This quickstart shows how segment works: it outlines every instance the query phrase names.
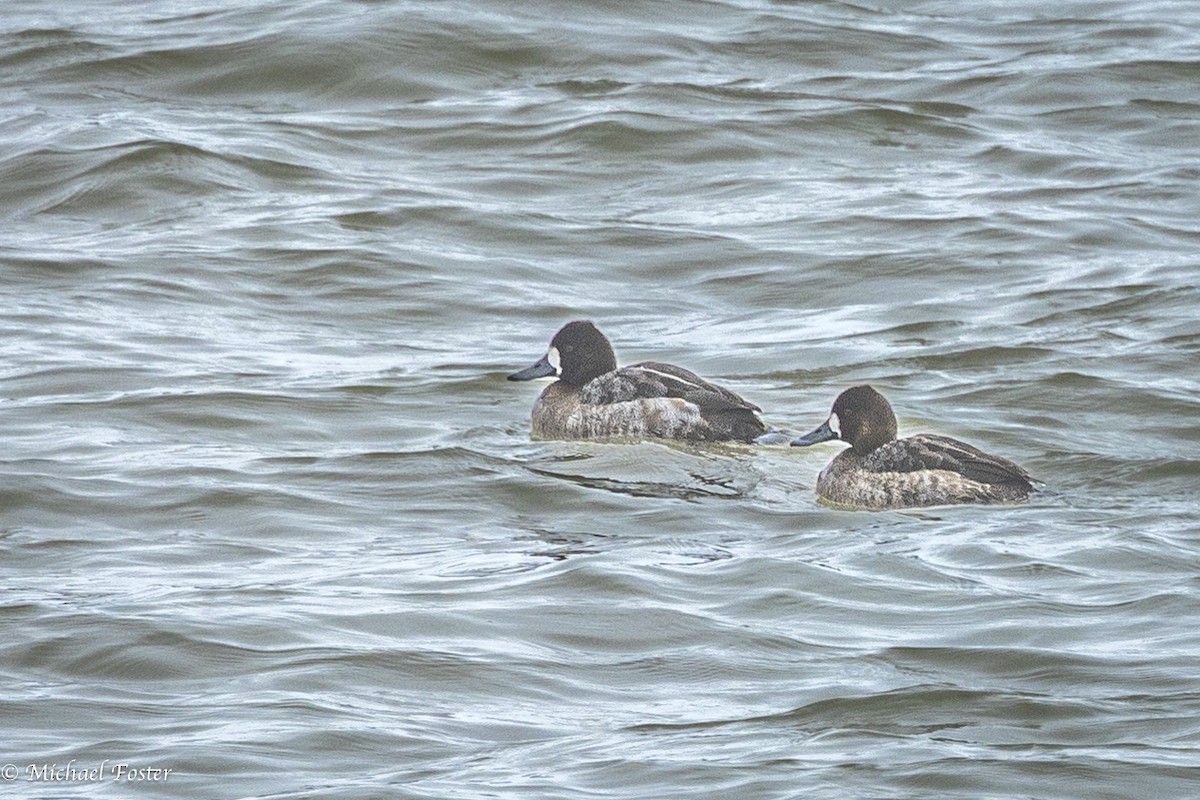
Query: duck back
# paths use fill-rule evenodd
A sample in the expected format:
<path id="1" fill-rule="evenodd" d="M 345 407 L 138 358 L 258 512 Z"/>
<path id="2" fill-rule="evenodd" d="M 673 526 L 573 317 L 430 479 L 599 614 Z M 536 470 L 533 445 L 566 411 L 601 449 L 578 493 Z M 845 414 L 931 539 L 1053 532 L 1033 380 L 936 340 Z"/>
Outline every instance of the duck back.
<path id="1" fill-rule="evenodd" d="M 652 396 L 630 390 L 616 373 L 610 373 L 577 390 L 558 381 L 546 388 L 535 405 L 532 416 L 534 437 L 545 439 L 632 439 L 655 438 L 697 442 L 730 441 L 751 442 L 767 430 L 755 411 L 743 406 L 730 407 L 726 402 L 719 407 L 698 404 L 687 398 L 659 394 Z M 590 387 L 598 381 L 603 382 L 598 392 Z"/>
<path id="2" fill-rule="evenodd" d="M 959 504 L 1020 502 L 1028 498 L 1034 488 L 1027 472 L 1012 462 L 984 452 L 972 446 L 948 437 L 924 434 L 890 442 L 864 456 L 851 448 L 840 453 L 818 476 L 817 493 L 828 502 L 841 506 L 874 510 Z"/>

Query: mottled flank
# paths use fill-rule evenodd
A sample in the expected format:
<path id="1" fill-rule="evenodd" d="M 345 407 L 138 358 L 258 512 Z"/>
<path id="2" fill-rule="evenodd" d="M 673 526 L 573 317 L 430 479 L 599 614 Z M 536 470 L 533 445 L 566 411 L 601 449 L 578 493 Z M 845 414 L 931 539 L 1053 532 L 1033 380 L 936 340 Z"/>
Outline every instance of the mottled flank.
<path id="1" fill-rule="evenodd" d="M 1034 489 L 1027 479 L 990 483 L 974 480 L 954 470 L 923 468 L 906 471 L 882 471 L 873 462 L 873 454 L 863 457 L 853 449 L 847 449 L 835 457 L 819 474 L 816 489 L 819 497 L 826 502 L 843 507 L 873 510 L 976 503 L 984 504 L 1025 501 Z M 899 440 L 895 444 L 904 445 L 907 440 Z"/>
<path id="2" fill-rule="evenodd" d="M 881 473 L 890 471 L 911 472 L 922 470 L 947 471 L 970 481 L 990 486 L 1018 486 L 1029 492 L 1032 488 L 1030 476 L 1023 468 L 1009 460 L 983 451 L 973 446 L 950 437 L 931 434 L 918 434 L 904 439 L 895 439 L 871 451 L 863 461 L 865 468 L 873 472 Z"/>
<path id="3" fill-rule="evenodd" d="M 744 409 L 731 409 L 704 415 L 698 405 L 678 397 L 639 398 L 603 404 L 584 402 L 582 391 L 559 381 L 545 389 L 535 404 L 532 414 L 532 435 L 539 439 L 634 439 L 655 438 L 691 441 L 750 441 L 765 432 L 765 427 L 752 412 Z"/>

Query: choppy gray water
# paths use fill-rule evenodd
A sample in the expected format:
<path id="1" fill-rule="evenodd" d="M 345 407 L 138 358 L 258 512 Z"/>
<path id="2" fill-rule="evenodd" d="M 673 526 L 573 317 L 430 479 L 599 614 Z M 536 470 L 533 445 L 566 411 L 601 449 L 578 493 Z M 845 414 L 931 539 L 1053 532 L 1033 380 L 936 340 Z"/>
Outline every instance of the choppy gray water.
<path id="1" fill-rule="evenodd" d="M 852 4 L 833 2 L 508 3 L 9 0 L 0 16 L 0 438 L 0 761 L 9 797 L 366 798 L 1192 798 L 1200 796 L 1200 224 L 1200 8 L 1175 1 Z M 838 450 L 530 442 L 527 417 L 538 388 L 502 380 L 541 355 L 556 327 L 577 316 L 596 320 L 626 363 L 651 357 L 682 364 L 745 393 L 776 425 L 800 434 L 817 425 L 842 387 L 869 381 L 890 396 L 904 431 L 953 434 L 1024 464 L 1048 486 L 1029 506 L 867 514 L 827 510 L 811 494 L 817 471 Z M 173 770 L 164 782 L 114 783 L 116 766 Z M 69 763 L 102 779 L 49 780 Z"/>

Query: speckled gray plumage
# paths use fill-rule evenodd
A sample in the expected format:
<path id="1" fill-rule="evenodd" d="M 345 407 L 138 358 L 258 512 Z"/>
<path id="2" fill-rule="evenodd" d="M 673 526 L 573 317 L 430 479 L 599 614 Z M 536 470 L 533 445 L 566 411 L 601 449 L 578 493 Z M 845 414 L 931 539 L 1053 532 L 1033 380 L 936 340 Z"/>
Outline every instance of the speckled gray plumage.
<path id="1" fill-rule="evenodd" d="M 820 473 L 816 487 L 818 495 L 828 502 L 845 507 L 876 510 L 956 504 L 1017 502 L 1026 500 L 1034 489 L 1026 472 L 1012 462 L 987 454 L 961 442 L 941 436 L 921 435 L 893 441 L 864 456 L 852 448 L 837 455 Z"/>
<path id="2" fill-rule="evenodd" d="M 969 480 L 990 485 L 1011 485 L 1023 488 L 1027 492 L 1032 490 L 1029 473 L 1012 461 L 993 455 L 953 438 L 931 434 L 919 434 L 911 437 L 891 441 L 868 454 L 863 462 L 864 468 L 874 472 L 909 472 L 926 469 L 952 471 Z"/>
<path id="3" fill-rule="evenodd" d="M 766 428 L 753 412 L 745 408 L 713 410 L 703 414 L 699 406 L 680 397 L 641 397 L 604 403 L 585 402 L 584 392 L 559 381 L 547 387 L 537 401 L 532 411 L 532 432 L 535 438 L 544 439 L 658 438 L 688 441 L 750 441 L 765 432 Z"/>

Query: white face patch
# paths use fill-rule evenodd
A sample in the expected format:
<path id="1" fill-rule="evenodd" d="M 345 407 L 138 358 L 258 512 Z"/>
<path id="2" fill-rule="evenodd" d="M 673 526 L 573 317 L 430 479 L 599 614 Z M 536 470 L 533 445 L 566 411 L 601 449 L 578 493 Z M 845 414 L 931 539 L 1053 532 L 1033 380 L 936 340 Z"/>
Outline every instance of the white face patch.
<path id="1" fill-rule="evenodd" d="M 831 413 L 828 419 L 827 423 L 830 429 L 840 438 L 841 436 L 840 419 L 836 413 Z"/>
<path id="2" fill-rule="evenodd" d="M 549 348 L 547 355 L 547 361 L 555 369 L 555 375 L 561 376 L 562 372 L 561 365 L 561 358 L 558 348 L 553 346 Z"/>

